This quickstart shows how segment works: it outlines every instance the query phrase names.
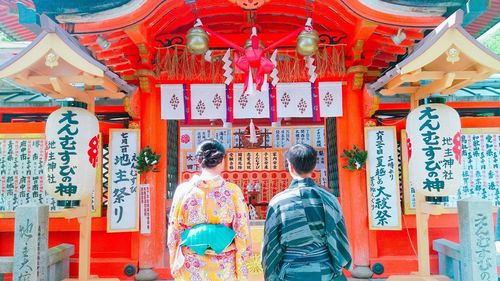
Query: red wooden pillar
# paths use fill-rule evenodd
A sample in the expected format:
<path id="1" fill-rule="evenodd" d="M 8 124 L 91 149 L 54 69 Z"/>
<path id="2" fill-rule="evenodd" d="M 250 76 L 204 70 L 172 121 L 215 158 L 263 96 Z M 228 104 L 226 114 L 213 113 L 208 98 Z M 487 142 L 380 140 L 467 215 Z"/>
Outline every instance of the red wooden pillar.
<path id="1" fill-rule="evenodd" d="M 367 202 L 366 175 L 364 170 L 351 172 L 347 169 L 341 168 L 344 164 L 346 160 L 340 158 L 344 149 L 352 149 L 353 145 L 364 149 L 363 108 L 363 98 L 361 89 L 354 89 L 353 79 L 348 79 L 348 84 L 343 87 L 343 116 L 337 119 L 337 128 L 339 159 L 339 174 L 340 196 L 342 206 L 346 222 L 353 259 L 354 270 L 351 271 L 353 277 L 362 278 L 366 278 L 371 277 L 372 273 L 369 267 L 369 241 L 368 218 Z"/>
<path id="2" fill-rule="evenodd" d="M 150 204 L 151 222 L 151 234 L 139 234 L 139 272 L 136 277 L 136 280 L 156 280 L 157 275 L 154 271 L 155 268 L 165 268 L 166 264 L 166 189 L 166 161 L 167 157 L 166 142 L 167 123 L 160 117 L 161 107 L 159 88 L 155 87 L 155 81 L 149 77 L 142 77 L 141 81 L 140 104 L 141 149 L 148 145 L 161 156 L 159 166 L 159 172 L 155 173 L 151 172 L 141 177 L 141 183 L 149 183 L 151 192 Z"/>

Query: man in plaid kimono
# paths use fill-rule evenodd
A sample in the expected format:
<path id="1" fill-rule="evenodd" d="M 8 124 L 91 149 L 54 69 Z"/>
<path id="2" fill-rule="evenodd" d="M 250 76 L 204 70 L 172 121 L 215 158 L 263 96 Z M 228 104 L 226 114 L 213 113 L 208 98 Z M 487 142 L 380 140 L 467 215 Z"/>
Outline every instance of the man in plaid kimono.
<path id="1" fill-rule="evenodd" d="M 262 263 L 266 281 L 282 280 L 291 281 L 295 280 L 308 281 L 346 280 L 342 272 L 342 268 L 349 268 L 352 260 L 349 249 L 345 225 L 340 205 L 336 197 L 326 190 L 318 186 L 311 178 L 316 162 L 317 153 L 310 145 L 298 144 L 289 149 L 286 155 L 289 171 L 293 178 L 292 184 L 286 190 L 276 195 L 270 202 L 266 218 L 262 254 Z"/>

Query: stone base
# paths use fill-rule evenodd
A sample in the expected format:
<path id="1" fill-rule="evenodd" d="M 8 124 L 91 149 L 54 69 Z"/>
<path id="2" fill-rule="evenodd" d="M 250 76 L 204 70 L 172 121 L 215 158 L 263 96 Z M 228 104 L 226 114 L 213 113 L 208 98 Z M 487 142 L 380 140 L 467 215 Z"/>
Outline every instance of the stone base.
<path id="1" fill-rule="evenodd" d="M 135 278 L 136 281 L 153 281 L 157 280 L 158 274 L 150 268 L 139 268 L 139 270 Z"/>
<path id="2" fill-rule="evenodd" d="M 354 268 L 354 269 L 350 271 L 353 280 L 365 280 L 371 278 L 373 275 L 373 273 L 369 266 L 363 266 L 359 265 Z"/>

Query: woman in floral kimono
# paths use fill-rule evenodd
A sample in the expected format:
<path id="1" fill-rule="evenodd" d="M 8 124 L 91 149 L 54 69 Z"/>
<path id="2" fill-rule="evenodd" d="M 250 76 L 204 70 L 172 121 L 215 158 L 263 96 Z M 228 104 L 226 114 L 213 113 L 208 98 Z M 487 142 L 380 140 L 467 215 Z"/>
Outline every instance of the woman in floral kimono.
<path id="1" fill-rule="evenodd" d="M 242 192 L 238 186 L 224 180 L 221 176 L 224 166 L 225 149 L 217 140 L 205 140 L 198 147 L 196 157 L 202 168 L 201 174 L 195 176 L 188 182 L 178 186 L 174 196 L 169 218 L 168 235 L 168 242 L 171 272 L 176 280 L 247 280 L 247 270 L 245 264 L 246 259 L 251 253 L 248 212 Z"/>

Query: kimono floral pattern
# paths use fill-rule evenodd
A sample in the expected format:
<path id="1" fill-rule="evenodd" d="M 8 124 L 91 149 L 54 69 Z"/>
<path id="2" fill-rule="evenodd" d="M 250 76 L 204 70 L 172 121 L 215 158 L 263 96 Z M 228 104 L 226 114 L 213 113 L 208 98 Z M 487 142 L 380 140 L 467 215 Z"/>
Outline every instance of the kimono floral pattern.
<path id="1" fill-rule="evenodd" d="M 190 181 L 179 186 L 175 193 L 169 217 L 168 236 L 168 244 L 170 256 L 170 266 L 174 277 L 178 280 L 188 281 L 229 280 L 247 280 L 248 272 L 244 262 L 251 256 L 251 247 L 248 210 L 240 188 L 234 184 L 226 182 L 219 176 L 209 180 L 204 180 L 195 175 Z M 220 255 L 209 249 L 204 256 L 198 255 L 188 248 L 179 246 L 182 232 L 186 229 L 202 223 L 219 224 L 224 224 L 230 227 L 236 232 L 236 236 L 232 244 L 227 247 Z"/>

